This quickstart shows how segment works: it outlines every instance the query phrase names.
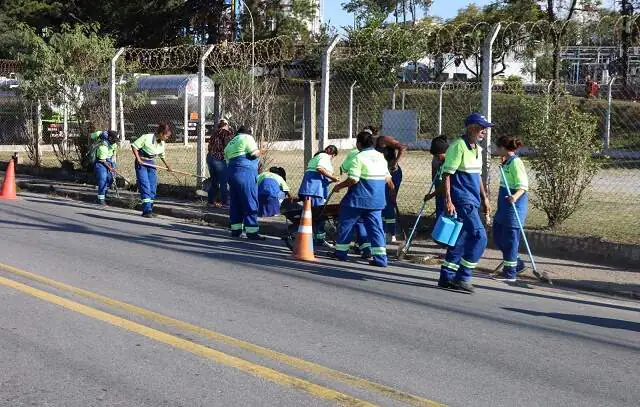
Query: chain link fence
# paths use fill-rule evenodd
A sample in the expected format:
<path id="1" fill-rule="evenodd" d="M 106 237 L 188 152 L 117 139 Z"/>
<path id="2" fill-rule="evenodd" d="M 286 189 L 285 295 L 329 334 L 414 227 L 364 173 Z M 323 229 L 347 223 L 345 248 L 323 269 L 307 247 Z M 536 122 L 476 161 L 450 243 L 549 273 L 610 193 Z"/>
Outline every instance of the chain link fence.
<path id="1" fill-rule="evenodd" d="M 383 81 L 370 81 L 360 71 L 359 64 L 369 61 L 371 50 L 357 42 L 341 41 L 329 61 L 328 111 L 324 112 L 321 62 L 325 45 L 301 48 L 294 39 L 283 37 L 252 43 L 223 43 L 212 47 L 184 46 L 155 49 L 124 49 L 116 67 L 116 126 L 124 140 L 118 160 L 121 173 L 134 181 L 133 158 L 127 143 L 144 133 L 153 132 L 160 121 L 170 123 L 173 134 L 167 149 L 167 158 L 174 168 L 191 173 L 199 173 L 198 146 L 201 119 L 206 130 L 213 128 L 220 117 L 228 118 L 233 127 L 251 125 L 265 154 L 262 167 L 284 166 L 293 192 L 298 190 L 310 154 L 317 151 L 324 134 L 322 112 L 328 116 L 327 143 L 338 145 L 341 153 L 334 163 L 336 170 L 348 151 L 355 146 L 355 136 L 364 126 L 372 125 L 408 144 L 409 150 L 401 165 L 405 174 L 399 196 L 399 209 L 406 214 L 417 213 L 431 179 L 431 155 L 427 152 L 431 138 L 442 134 L 452 139 L 462 133 L 465 116 L 484 107 L 481 74 L 454 74 L 447 79 L 444 74 L 451 61 L 475 63 L 491 26 L 479 23 L 476 27 L 427 28 L 419 43 L 424 64 L 414 60 Z M 570 234 L 593 235 L 622 242 L 640 243 L 637 202 L 640 197 L 640 106 L 637 102 L 640 80 L 636 80 L 639 69 L 630 58 L 629 78 L 603 74 L 607 67 L 614 74 L 618 61 L 611 58 L 611 44 L 620 44 L 620 21 L 602 21 L 586 25 L 564 39 L 562 55 L 569 67 L 560 84 L 539 81 L 531 84 L 512 83 L 504 77 L 495 76 L 491 94 L 493 139 L 505 134 L 522 137 L 522 124 L 527 113 L 524 100 L 531 98 L 545 99 L 556 86 L 572 95 L 580 110 L 596 117 L 603 148 L 592 153 L 602 161 L 581 208 L 559 230 Z M 26 144 L 34 131 L 34 107 L 22 104 L 12 87 L 19 86 L 18 66 L 10 61 L 0 61 L 0 148 L 13 151 L 18 145 Z M 511 51 L 514 63 L 520 63 L 528 45 L 543 43 L 558 32 L 556 26 L 543 23 L 504 23 L 494 45 L 497 67 Z M 64 123 L 61 112 L 42 105 L 42 147 L 53 145 L 52 140 L 68 140 L 82 131 Z M 197 178 L 160 173 L 161 183 L 195 186 Z M 578 60 L 585 57 L 574 47 L 605 47 L 608 53 L 591 52 L 594 62 Z M 545 227 L 545 214 L 532 207 L 529 226 Z M 498 157 L 491 159 L 491 193 L 498 189 Z M 108 112 L 99 108 L 92 119 L 101 128 L 109 127 Z M 59 165 L 53 148 L 43 148 L 43 165 Z M 104 98 L 103 106 L 109 106 L 106 88 L 94 90 L 96 97 Z M 601 80 L 596 90 L 587 75 Z M 535 174 L 531 171 L 532 192 L 535 196 Z M 198 72 L 203 63 L 205 76 L 200 82 Z M 402 43 L 401 32 L 391 40 Z M 380 67 L 389 62 L 378 56 Z M 203 110 L 199 108 L 201 83 Z M 522 150 L 525 162 L 530 151 Z"/>

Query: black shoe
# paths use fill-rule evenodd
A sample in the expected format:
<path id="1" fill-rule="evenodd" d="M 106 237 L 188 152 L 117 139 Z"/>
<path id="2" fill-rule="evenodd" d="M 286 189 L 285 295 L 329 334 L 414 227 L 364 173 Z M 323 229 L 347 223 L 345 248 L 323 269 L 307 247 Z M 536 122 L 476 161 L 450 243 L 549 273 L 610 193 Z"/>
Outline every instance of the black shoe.
<path id="1" fill-rule="evenodd" d="M 476 291 L 475 290 L 472 284 L 467 282 L 459 281 L 458 282 L 454 282 L 451 284 L 453 289 L 454 289 L 472 294 Z"/>
<path id="2" fill-rule="evenodd" d="M 453 287 L 451 283 L 452 282 L 446 281 L 438 281 L 438 287 L 444 289 L 452 289 Z"/>
<path id="3" fill-rule="evenodd" d="M 361 258 L 365 260 L 368 260 L 372 258 L 372 255 L 370 251 L 365 251 L 361 253 Z"/>
<path id="4" fill-rule="evenodd" d="M 107 205 L 105 200 L 100 199 L 98 200 L 97 201 L 97 205 L 104 207 L 108 206 Z"/>
<path id="5" fill-rule="evenodd" d="M 237 238 L 241 237 L 242 233 L 241 231 L 232 231 L 231 233 L 231 237 Z"/>
<path id="6" fill-rule="evenodd" d="M 247 239 L 250 240 L 258 241 L 262 241 L 266 240 L 266 237 L 261 235 L 258 233 L 255 233 L 251 234 L 247 234 Z"/>
<path id="7" fill-rule="evenodd" d="M 145 212 L 147 213 L 143 213 L 142 216 L 143 217 L 148 218 L 152 218 L 153 216 L 154 215 L 150 212 Z"/>

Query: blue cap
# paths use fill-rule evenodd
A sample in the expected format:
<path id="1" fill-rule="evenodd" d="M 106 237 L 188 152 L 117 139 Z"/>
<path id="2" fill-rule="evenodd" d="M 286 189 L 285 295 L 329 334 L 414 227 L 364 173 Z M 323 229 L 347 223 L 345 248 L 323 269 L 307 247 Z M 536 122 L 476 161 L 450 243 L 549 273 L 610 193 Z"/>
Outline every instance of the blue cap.
<path id="1" fill-rule="evenodd" d="M 488 121 L 482 114 L 475 112 L 469 115 L 465 120 L 465 127 L 467 127 L 471 125 L 478 125 L 484 128 L 489 128 L 494 126 L 494 124 Z"/>
<path id="2" fill-rule="evenodd" d="M 106 131 L 102 131 L 99 136 L 100 139 L 104 140 L 108 140 L 108 132 Z"/>

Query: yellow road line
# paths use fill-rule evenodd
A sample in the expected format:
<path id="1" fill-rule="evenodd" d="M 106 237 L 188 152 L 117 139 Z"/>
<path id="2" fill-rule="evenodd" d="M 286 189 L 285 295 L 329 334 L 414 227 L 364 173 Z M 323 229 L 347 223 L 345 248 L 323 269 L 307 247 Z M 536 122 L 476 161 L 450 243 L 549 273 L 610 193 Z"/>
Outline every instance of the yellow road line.
<path id="1" fill-rule="evenodd" d="M 268 358 L 304 371 L 323 376 L 399 401 L 412 406 L 421 407 L 440 407 L 444 405 L 428 399 L 404 392 L 388 386 L 345 373 L 295 357 L 291 356 L 238 339 L 186 322 L 169 317 L 149 310 L 66 284 L 4 264 L 0 263 L 0 269 L 18 276 L 90 299 L 120 310 L 133 314 L 155 322 L 197 334 L 203 337 L 241 348 L 260 356 Z"/>
<path id="2" fill-rule="evenodd" d="M 168 345 L 214 361 L 220 364 L 232 367 L 257 377 L 262 378 L 283 386 L 287 386 L 307 393 L 313 396 L 338 403 L 345 406 L 375 406 L 375 405 L 329 388 L 314 384 L 310 382 L 248 361 L 216 350 L 163 332 L 111 314 L 78 303 L 0 276 L 0 285 L 12 288 L 26 294 L 90 317 Z"/>

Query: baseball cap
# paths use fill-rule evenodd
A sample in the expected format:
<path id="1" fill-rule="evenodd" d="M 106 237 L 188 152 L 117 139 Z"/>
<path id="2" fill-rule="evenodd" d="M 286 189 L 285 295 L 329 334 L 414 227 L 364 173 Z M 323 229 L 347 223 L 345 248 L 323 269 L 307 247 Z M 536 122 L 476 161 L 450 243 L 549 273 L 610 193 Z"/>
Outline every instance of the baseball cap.
<path id="1" fill-rule="evenodd" d="M 465 127 L 467 127 L 471 125 L 478 125 L 484 128 L 489 128 L 494 126 L 494 124 L 490 122 L 486 119 L 486 117 L 479 113 L 475 112 L 469 115 L 465 120 Z"/>

